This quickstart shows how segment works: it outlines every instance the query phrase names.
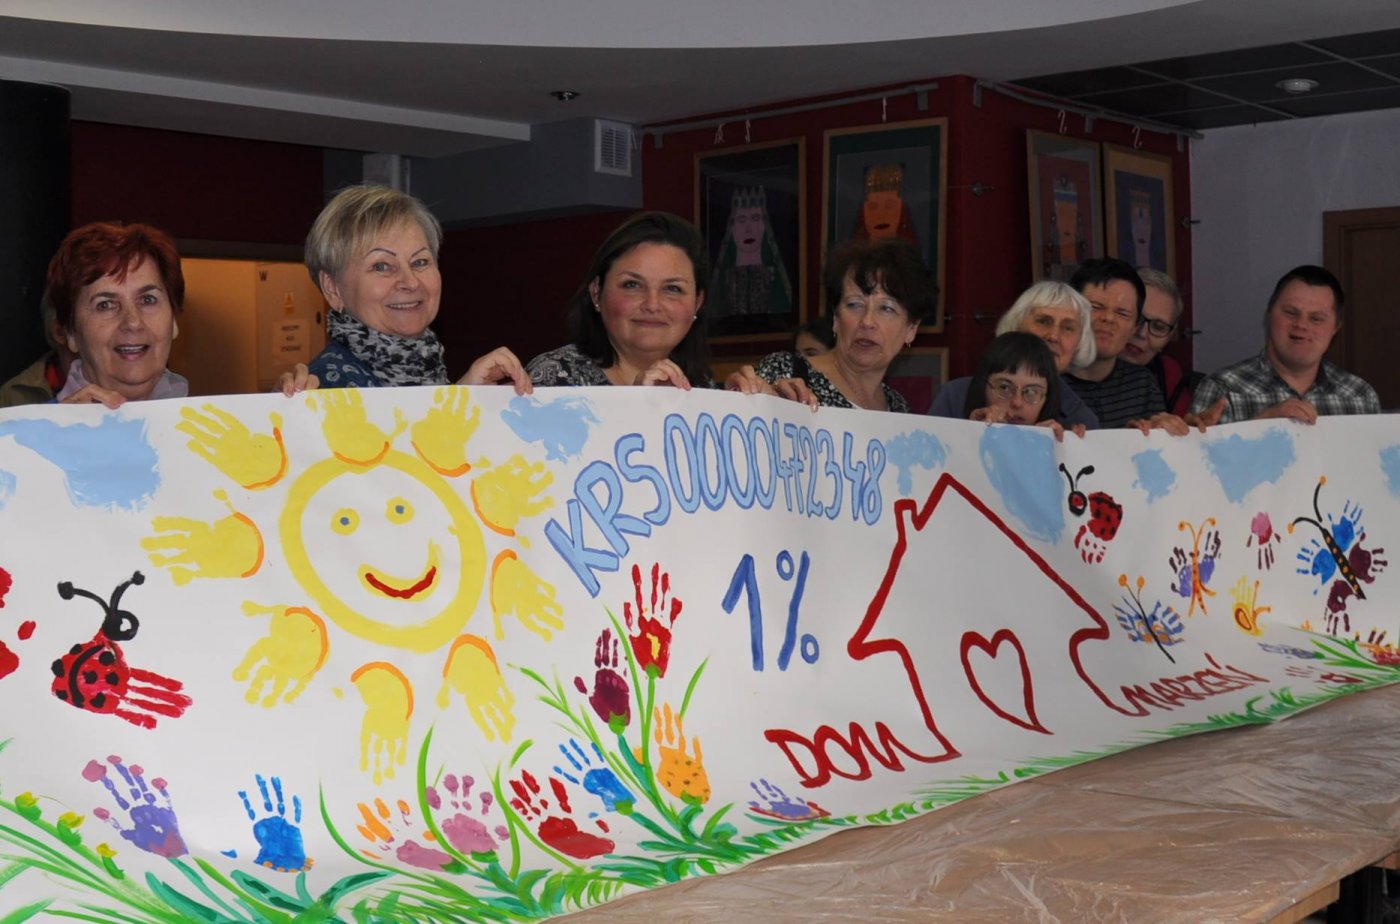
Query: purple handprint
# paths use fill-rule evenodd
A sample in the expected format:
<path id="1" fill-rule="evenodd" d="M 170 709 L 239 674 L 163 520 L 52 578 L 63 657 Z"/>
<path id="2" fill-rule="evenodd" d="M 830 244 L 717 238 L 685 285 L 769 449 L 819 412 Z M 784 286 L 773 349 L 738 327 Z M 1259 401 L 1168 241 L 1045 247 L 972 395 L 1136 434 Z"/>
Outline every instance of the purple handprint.
<path id="1" fill-rule="evenodd" d="M 750 784 L 758 797 L 758 801 L 750 800 L 750 812 L 790 822 L 810 821 L 829 816 L 828 812 L 815 803 L 789 796 L 779 787 L 764 778 Z"/>
<path id="2" fill-rule="evenodd" d="M 93 783 L 100 782 L 107 789 L 121 810 L 127 814 L 131 822 L 131 828 L 124 828 L 108 809 L 101 807 L 94 808 L 93 814 L 117 830 L 121 837 L 143 851 L 167 858 L 181 857 L 189 851 L 178 829 L 178 823 L 171 804 L 165 780 L 157 776 L 147 785 L 143 769 L 139 765 L 126 766 L 120 756 L 113 755 L 106 758 L 127 786 L 125 797 L 108 774 L 107 766 L 96 760 L 90 760 L 82 772 L 83 778 Z M 157 804 L 157 793 L 165 804 Z"/>
<path id="3" fill-rule="evenodd" d="M 611 629 L 604 628 L 597 639 L 594 659 L 595 671 L 594 688 L 590 695 L 583 677 L 576 677 L 574 683 L 579 692 L 588 695 L 588 700 L 595 712 L 605 722 L 614 733 L 621 734 L 630 722 L 630 704 L 628 684 L 619 672 L 619 647 L 617 639 L 613 638 Z"/>

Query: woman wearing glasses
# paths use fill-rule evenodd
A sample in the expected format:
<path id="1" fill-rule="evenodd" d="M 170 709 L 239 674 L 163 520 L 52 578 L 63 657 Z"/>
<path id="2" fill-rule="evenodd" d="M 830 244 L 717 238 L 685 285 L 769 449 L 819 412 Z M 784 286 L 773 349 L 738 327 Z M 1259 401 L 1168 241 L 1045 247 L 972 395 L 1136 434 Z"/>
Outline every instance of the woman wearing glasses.
<path id="1" fill-rule="evenodd" d="M 994 339 L 983 356 L 969 384 L 962 410 L 964 418 L 985 422 L 1043 426 L 1052 431 L 1057 440 L 1062 439 L 1066 428 L 1059 422 L 1061 387 L 1054 357 L 1050 349 L 1039 336 L 1022 332 L 1008 332 Z M 1068 428 L 1081 438 L 1086 431 L 1082 424 Z"/>
<path id="2" fill-rule="evenodd" d="M 1095 359 L 1095 342 L 1090 323 L 1090 305 L 1084 297 L 1063 282 L 1042 281 L 1029 287 L 1001 317 L 996 328 L 998 335 L 1018 331 L 1034 335 L 1044 341 L 1051 354 L 1056 372 L 1058 399 L 1056 417 L 1063 428 L 1079 433 L 1099 428 L 1099 422 L 1093 413 L 1063 381 L 1061 375 L 1070 368 L 1086 365 Z M 965 377 L 950 381 L 940 388 L 928 413 L 933 417 L 966 418 L 965 401 L 980 394 L 971 388 L 972 378 Z"/>
<path id="3" fill-rule="evenodd" d="M 1178 362 L 1161 352 L 1178 337 L 1182 302 L 1179 289 L 1170 276 L 1153 268 L 1139 268 L 1138 272 L 1148 290 L 1139 323 L 1121 357 L 1137 365 L 1145 366 L 1154 376 L 1164 396 L 1167 411 L 1183 417 L 1187 415 L 1191 402 L 1190 380 Z"/>

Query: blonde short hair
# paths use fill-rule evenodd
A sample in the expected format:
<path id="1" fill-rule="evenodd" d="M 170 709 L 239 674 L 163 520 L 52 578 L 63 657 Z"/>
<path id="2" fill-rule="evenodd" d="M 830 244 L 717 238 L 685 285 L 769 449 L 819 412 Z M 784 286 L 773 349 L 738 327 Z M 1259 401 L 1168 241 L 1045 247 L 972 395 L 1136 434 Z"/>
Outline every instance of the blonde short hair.
<path id="1" fill-rule="evenodd" d="M 434 259 L 437 259 L 442 237 L 442 226 L 424 204 L 415 197 L 383 186 L 358 185 L 344 188 L 325 206 L 313 224 L 305 243 L 304 260 L 312 281 L 319 286 L 323 272 L 338 281 L 354 253 L 379 235 L 407 221 L 413 221 L 422 229 Z"/>
<path id="2" fill-rule="evenodd" d="M 1091 305 L 1084 296 L 1067 284 L 1053 281 L 1042 281 L 1034 284 L 1024 291 L 998 321 L 996 335 L 1021 330 L 1026 317 L 1033 307 L 1057 308 L 1072 307 L 1078 311 L 1081 325 L 1080 338 L 1070 363 L 1071 368 L 1081 368 L 1094 362 L 1097 356 L 1095 341 L 1091 326 Z"/>

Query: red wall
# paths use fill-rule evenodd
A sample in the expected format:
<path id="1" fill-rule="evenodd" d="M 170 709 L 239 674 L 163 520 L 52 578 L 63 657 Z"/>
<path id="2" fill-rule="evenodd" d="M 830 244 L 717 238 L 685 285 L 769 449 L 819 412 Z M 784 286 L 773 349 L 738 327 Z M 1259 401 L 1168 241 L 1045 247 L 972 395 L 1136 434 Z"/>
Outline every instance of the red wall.
<path id="1" fill-rule="evenodd" d="M 609 211 L 526 223 L 446 232 L 440 256 L 444 280 L 441 309 L 434 327 L 447 348 L 449 371 L 455 378 L 465 372 L 472 360 L 497 346 L 506 345 L 526 364 L 534 355 L 567 343 L 565 316 L 567 302 L 581 284 L 593 254 L 608 234 L 624 221 L 628 213 Z"/>
<path id="2" fill-rule="evenodd" d="M 804 136 L 807 150 L 806 289 L 811 308 L 818 306 L 824 131 L 880 123 L 883 112 L 888 123 L 947 116 L 947 185 L 944 262 L 945 311 L 951 318 L 942 334 L 921 336 L 918 345 L 950 347 L 951 375 L 968 375 L 992 334 L 995 319 L 1031 280 L 1025 130 L 1058 131 L 1058 113 L 984 91 L 980 107 L 973 104 L 973 79 L 959 76 L 939 79 L 921 112 L 912 93 L 856 104 L 835 103 L 803 113 L 766 119 L 752 113 L 740 114 L 726 128 L 727 143 L 716 146 L 713 127 L 669 135 L 660 149 L 649 139 L 643 145 L 644 205 L 693 217 L 695 154 L 737 144 L 747 114 L 752 143 Z M 322 150 L 312 147 L 83 122 L 72 123 L 73 223 L 107 219 L 150 222 L 183 239 L 301 244 L 322 203 Z M 444 302 L 436 327 L 447 346 L 451 372 L 461 374 L 473 358 L 498 345 L 509 345 L 522 360 L 566 342 L 564 311 L 595 249 L 626 215 L 613 211 L 447 233 L 443 248 Z M 1172 156 L 1175 216 L 1189 216 L 1189 159 L 1173 137 L 1144 131 L 1139 138 L 1142 149 Z M 1099 119 L 1087 134 L 1081 117 L 1067 116 L 1068 135 L 1132 147 L 1133 129 Z M 1177 276 L 1187 300 L 1185 327 L 1190 325 L 1190 234 L 1178 225 L 1175 230 Z M 1171 352 L 1189 366 L 1189 344 L 1182 341 Z M 724 344 L 715 353 L 732 356 L 753 351 Z M 968 188 L 978 182 L 993 188 L 979 197 Z"/>
<path id="3" fill-rule="evenodd" d="M 716 145 L 714 127 L 667 135 L 660 149 L 649 139 L 643 146 L 645 206 L 692 216 L 694 209 L 694 160 L 697 153 L 735 145 L 749 117 L 749 138 L 752 143 L 805 137 L 807 158 L 806 289 L 810 308 L 819 308 L 824 131 L 880 123 L 883 116 L 890 123 L 944 116 L 948 117 L 944 273 L 945 311 L 951 318 L 942 334 L 920 336 L 917 345 L 950 347 L 951 376 L 969 375 L 993 332 L 996 318 L 1032 280 L 1029 231 L 1026 129 L 1059 131 L 1058 111 L 1024 103 L 984 90 L 980 107 L 973 104 L 973 78 L 958 76 L 938 79 L 939 88 L 927 93 L 927 110 L 919 111 L 914 94 L 893 95 L 884 100 L 839 105 L 769 119 L 743 112 L 725 127 L 726 142 Z M 1190 327 L 1190 235 L 1179 226 L 1179 217 L 1189 215 L 1189 158 L 1176 150 L 1176 137 L 1143 131 L 1139 140 L 1143 150 L 1172 156 L 1177 279 L 1188 298 L 1184 325 Z M 1097 119 L 1092 132 L 1085 132 L 1082 117 L 1066 117 L 1067 135 L 1132 147 L 1133 129 L 1120 124 Z M 1189 346 L 1183 341 L 1172 350 L 1189 365 Z M 976 197 L 969 187 L 979 182 L 994 189 Z M 781 102 L 769 108 L 786 108 L 809 100 Z M 863 95 L 870 90 L 851 90 L 849 95 Z"/>
<path id="4" fill-rule="evenodd" d="M 301 244 L 322 205 L 323 152 L 322 148 L 89 122 L 72 122 L 72 219 L 74 226 L 100 219 L 150 223 L 181 239 L 289 244 Z"/>

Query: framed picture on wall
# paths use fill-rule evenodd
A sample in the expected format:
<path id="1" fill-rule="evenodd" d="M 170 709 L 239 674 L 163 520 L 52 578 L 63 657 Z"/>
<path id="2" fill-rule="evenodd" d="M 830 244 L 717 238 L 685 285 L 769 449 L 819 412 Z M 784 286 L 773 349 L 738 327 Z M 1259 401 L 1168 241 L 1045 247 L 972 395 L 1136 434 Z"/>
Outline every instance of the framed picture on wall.
<path id="1" fill-rule="evenodd" d="M 940 332 L 943 326 L 944 238 L 945 216 L 947 118 L 826 130 L 823 187 L 823 255 L 834 245 L 850 240 L 875 240 L 898 236 L 913 243 L 936 276 L 940 292 L 939 305 L 934 317 L 926 319 L 922 332 Z"/>
<path id="2" fill-rule="evenodd" d="M 940 347 L 914 347 L 905 350 L 890 364 L 885 381 L 909 401 L 912 413 L 926 414 L 938 390 L 947 381 L 948 349 Z"/>
<path id="3" fill-rule="evenodd" d="M 711 267 L 706 303 L 712 341 L 721 342 L 778 342 L 787 340 L 805 316 L 805 139 L 799 138 L 699 153 L 695 157 L 695 220 L 708 249 Z"/>
<path id="4" fill-rule="evenodd" d="M 1136 266 L 1149 266 L 1175 276 L 1175 260 L 1172 173 L 1172 160 L 1166 156 L 1105 144 L 1104 149 L 1106 213 L 1108 223 L 1107 252 Z"/>
<path id="5" fill-rule="evenodd" d="M 1027 133 L 1027 150 L 1032 279 L 1067 282 L 1082 262 L 1104 256 L 1102 189 L 1099 143 L 1030 129 Z"/>

